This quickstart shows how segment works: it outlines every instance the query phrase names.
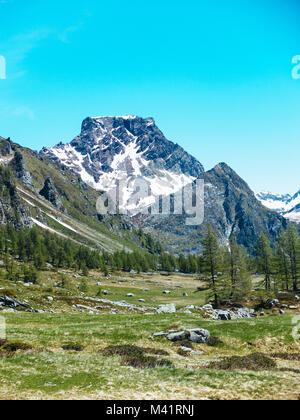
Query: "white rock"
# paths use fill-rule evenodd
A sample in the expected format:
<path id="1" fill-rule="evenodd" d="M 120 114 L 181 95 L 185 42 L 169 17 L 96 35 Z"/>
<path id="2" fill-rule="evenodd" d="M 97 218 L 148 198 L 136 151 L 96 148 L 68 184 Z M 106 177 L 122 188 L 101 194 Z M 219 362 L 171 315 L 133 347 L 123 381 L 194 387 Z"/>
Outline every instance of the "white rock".
<path id="1" fill-rule="evenodd" d="M 174 303 L 169 303 L 171 304 L 160 305 L 158 309 L 157 308 L 157 313 L 176 313 L 176 304 Z"/>

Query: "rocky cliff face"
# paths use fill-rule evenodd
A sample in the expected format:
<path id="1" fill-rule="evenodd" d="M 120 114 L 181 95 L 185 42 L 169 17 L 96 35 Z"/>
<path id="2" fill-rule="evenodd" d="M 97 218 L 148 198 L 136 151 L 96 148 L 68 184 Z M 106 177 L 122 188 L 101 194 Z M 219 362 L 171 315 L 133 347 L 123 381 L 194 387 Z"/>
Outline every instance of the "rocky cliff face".
<path id="1" fill-rule="evenodd" d="M 1 165 L 0 166 L 0 224 L 5 224 L 9 223 L 14 225 L 17 229 L 26 226 L 32 226 L 32 223 L 30 211 L 26 205 L 22 201 L 18 193 L 11 171 L 7 168 Z"/>
<path id="2" fill-rule="evenodd" d="M 50 177 L 48 177 L 45 181 L 43 189 L 38 193 L 45 198 L 48 201 L 55 207 L 59 210 L 63 212 L 65 212 L 62 202 L 56 189 Z"/>
<path id="3" fill-rule="evenodd" d="M 23 155 L 18 151 L 16 151 L 12 160 L 10 163 L 10 165 L 12 168 L 17 179 L 21 181 L 23 185 L 30 189 L 33 189 L 32 179 L 30 174 L 26 166 Z"/>

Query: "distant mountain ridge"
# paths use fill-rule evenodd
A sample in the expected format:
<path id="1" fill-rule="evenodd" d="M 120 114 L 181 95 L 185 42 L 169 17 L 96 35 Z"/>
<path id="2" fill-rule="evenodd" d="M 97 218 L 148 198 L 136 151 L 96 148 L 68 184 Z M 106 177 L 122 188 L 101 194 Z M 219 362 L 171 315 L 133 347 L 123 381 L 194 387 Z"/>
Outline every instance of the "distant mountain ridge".
<path id="1" fill-rule="evenodd" d="M 273 194 L 269 192 L 261 192 L 256 194 L 256 198 L 266 207 L 275 211 L 282 215 L 284 217 L 296 223 L 300 223 L 300 189 L 296 194 L 292 195 L 288 194 L 283 195 L 277 194 Z"/>

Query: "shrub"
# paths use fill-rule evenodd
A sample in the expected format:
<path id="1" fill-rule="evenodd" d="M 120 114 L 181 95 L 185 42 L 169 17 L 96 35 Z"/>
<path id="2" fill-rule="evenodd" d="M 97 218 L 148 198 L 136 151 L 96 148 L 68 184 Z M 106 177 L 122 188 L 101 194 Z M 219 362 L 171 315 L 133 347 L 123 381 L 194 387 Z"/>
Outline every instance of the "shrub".
<path id="1" fill-rule="evenodd" d="M 276 363 L 269 357 L 263 354 L 259 353 L 255 353 L 245 356 L 234 356 L 226 358 L 220 361 L 212 362 L 206 367 L 212 369 L 225 370 L 268 370 L 272 369 L 272 370 L 276 368 Z"/>

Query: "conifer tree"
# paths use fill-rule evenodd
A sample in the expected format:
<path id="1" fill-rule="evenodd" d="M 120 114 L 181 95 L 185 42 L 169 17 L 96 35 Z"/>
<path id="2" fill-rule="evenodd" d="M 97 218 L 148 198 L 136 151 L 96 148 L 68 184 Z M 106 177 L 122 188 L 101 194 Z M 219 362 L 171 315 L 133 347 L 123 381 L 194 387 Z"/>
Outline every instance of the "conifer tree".
<path id="1" fill-rule="evenodd" d="M 214 297 L 214 303 L 217 308 L 219 301 L 218 278 L 218 274 L 221 269 L 222 261 L 220 250 L 220 245 L 215 232 L 213 230 L 209 224 L 206 233 L 203 239 L 203 250 L 204 270 L 208 277 L 210 285 L 210 288 Z"/>
<path id="2" fill-rule="evenodd" d="M 259 272 L 263 274 L 264 276 L 265 289 L 270 291 L 271 287 L 272 269 L 274 261 L 273 257 L 274 258 L 269 239 L 267 238 L 265 234 L 261 234 L 258 241 L 257 248 L 257 260 L 258 268 Z"/>

